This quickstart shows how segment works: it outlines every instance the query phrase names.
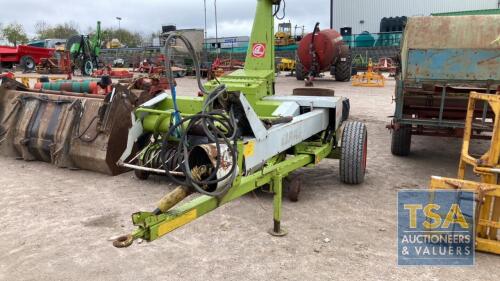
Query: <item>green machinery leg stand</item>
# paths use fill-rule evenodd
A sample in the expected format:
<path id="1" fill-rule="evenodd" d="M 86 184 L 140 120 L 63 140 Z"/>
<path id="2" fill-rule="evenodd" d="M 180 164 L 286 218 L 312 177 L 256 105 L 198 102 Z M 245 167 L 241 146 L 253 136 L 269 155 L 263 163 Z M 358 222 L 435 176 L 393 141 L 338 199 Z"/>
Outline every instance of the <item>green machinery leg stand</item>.
<path id="1" fill-rule="evenodd" d="M 282 204 L 283 176 L 279 172 L 275 172 L 273 176 L 272 181 L 272 189 L 274 194 L 273 199 L 273 208 L 274 206 L 273 214 L 273 221 L 274 223 L 273 228 L 269 230 L 269 233 L 274 236 L 285 236 L 287 233 L 287 231 L 281 228 L 281 210 Z"/>

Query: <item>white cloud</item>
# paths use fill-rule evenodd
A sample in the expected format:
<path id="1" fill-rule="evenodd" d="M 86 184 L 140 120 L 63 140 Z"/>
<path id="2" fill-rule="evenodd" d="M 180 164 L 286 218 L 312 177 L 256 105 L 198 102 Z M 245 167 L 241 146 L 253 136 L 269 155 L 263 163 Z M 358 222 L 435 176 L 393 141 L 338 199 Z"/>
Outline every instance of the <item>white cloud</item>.
<path id="1" fill-rule="evenodd" d="M 117 16 L 122 17 L 121 27 L 147 34 L 160 30 L 163 24 L 176 24 L 178 28 L 204 28 L 204 13 L 203 0 L 88 0 L 84 1 L 78 0 L 57 1 L 49 0 L 0 0 L 0 22 L 4 24 L 15 21 L 22 24 L 29 35 L 34 37 L 35 31 L 35 25 L 37 21 L 43 20 L 50 24 L 54 24 L 72 21 L 77 22 L 81 32 L 85 32 L 89 27 L 95 27 L 97 19 L 101 21 L 103 28 L 118 28 Z M 224 36 L 249 35 L 254 15 L 256 0 L 217 0 L 219 35 Z M 320 21 L 323 27 L 327 27 L 329 19 L 329 0 L 311 0 L 307 1 L 295 0 L 286 0 L 287 14 L 286 21 L 291 20 L 294 25 L 305 25 L 307 31 L 311 31 L 316 21 Z M 207 0 L 207 12 L 208 34 L 210 38 L 215 35 L 214 14 L 214 0 Z"/>

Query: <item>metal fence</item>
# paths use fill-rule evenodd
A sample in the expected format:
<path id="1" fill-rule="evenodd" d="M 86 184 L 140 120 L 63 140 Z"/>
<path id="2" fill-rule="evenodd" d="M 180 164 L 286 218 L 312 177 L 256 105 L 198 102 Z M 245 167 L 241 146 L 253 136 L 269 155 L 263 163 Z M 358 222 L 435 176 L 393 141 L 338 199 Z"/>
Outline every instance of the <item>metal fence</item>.
<path id="1" fill-rule="evenodd" d="M 398 52 L 399 47 L 402 36 L 402 32 L 392 32 L 388 33 L 370 33 L 356 34 L 349 36 L 343 36 L 345 43 L 350 46 L 353 52 L 353 61 L 359 60 L 361 65 L 365 65 L 368 58 L 378 59 L 380 57 L 391 57 Z M 133 48 L 109 49 L 103 49 L 101 55 L 101 59 L 107 63 L 112 63 L 114 59 L 120 58 L 124 59 L 127 65 L 138 65 L 143 59 L 156 57 L 160 52 L 160 47 L 151 47 Z M 204 48 L 207 52 L 203 58 L 210 61 L 220 55 L 225 58 L 233 59 L 244 60 L 250 42 L 233 40 L 228 42 L 221 38 L 219 44 L 208 42 L 204 44 Z M 276 46 L 276 57 L 295 58 L 295 54 L 298 47 L 298 43 L 286 46 Z M 182 65 L 182 57 L 178 60 Z"/>
<path id="2" fill-rule="evenodd" d="M 369 33 L 355 34 L 348 36 L 343 36 L 344 42 L 352 48 L 364 47 L 398 47 L 402 38 L 402 32 L 388 32 L 386 33 Z M 222 53 L 246 53 L 248 48 L 249 43 L 248 41 L 244 41 L 222 42 L 222 38 L 221 41 L 217 44 L 213 42 L 205 43 L 204 47 L 208 52 L 213 53 L 219 52 Z M 297 51 L 298 45 L 296 44 L 285 46 L 276 46 L 276 51 Z"/>
<path id="3" fill-rule="evenodd" d="M 365 47 L 396 47 L 400 46 L 401 41 L 403 33 L 401 32 L 372 33 L 365 32 L 367 33 L 355 34 L 348 36 L 343 36 L 344 42 L 352 48 Z"/>

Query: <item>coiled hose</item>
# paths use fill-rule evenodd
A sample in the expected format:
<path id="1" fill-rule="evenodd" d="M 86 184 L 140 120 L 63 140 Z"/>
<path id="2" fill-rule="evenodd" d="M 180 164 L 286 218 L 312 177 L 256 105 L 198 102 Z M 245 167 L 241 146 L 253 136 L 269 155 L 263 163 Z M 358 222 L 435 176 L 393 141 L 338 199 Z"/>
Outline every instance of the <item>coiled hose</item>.
<path id="1" fill-rule="evenodd" d="M 209 92 L 202 84 L 200 67 L 198 58 L 193 46 L 187 38 L 180 34 L 173 33 L 168 36 L 165 42 L 165 66 L 172 93 L 174 108 L 174 123 L 163 137 L 162 146 L 162 158 L 163 166 L 168 177 L 177 184 L 187 186 L 202 194 L 217 197 L 225 194 L 232 184 L 237 175 L 237 157 L 236 136 L 237 138 L 236 121 L 232 107 L 228 113 L 222 110 L 214 110 L 214 102 L 223 94 L 227 92 L 227 87 L 223 84 L 218 85 L 213 91 Z M 199 89 L 203 94 L 207 96 L 203 105 L 201 113 L 184 118 L 181 118 L 177 105 L 173 71 L 169 60 L 171 48 L 170 42 L 175 39 L 179 39 L 186 47 L 193 61 L 195 68 L 196 77 Z M 192 171 L 194 167 L 190 167 L 189 158 L 190 146 L 188 138 L 188 134 L 195 125 L 201 127 L 209 142 L 215 144 L 217 152 L 216 164 L 206 177 L 193 176 Z M 219 179 L 216 175 L 221 168 L 221 162 L 224 145 L 230 153 L 232 165 L 230 171 Z M 186 178 L 182 179 L 176 177 L 170 173 L 169 161 L 180 158 L 184 159 L 184 165 L 180 165 Z M 167 150 L 171 147 L 169 139 L 170 136 L 177 136 L 179 140 L 177 146 L 176 155 L 166 160 Z M 224 181 L 226 183 L 212 191 L 207 190 L 209 185 L 218 185 Z"/>

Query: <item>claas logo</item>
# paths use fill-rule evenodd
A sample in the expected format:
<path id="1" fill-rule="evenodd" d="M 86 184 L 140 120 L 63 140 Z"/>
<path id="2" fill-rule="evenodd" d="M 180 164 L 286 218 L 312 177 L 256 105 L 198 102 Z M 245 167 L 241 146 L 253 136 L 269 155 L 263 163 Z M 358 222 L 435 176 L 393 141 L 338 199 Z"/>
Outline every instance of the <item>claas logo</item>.
<path id="1" fill-rule="evenodd" d="M 444 220 L 436 211 L 440 210 L 440 205 L 436 204 L 429 204 L 425 205 L 419 204 L 404 204 L 404 209 L 409 211 L 409 227 L 413 229 L 417 229 L 417 218 L 418 212 L 423 212 L 426 219 L 421 225 L 426 229 L 436 229 L 440 228 L 447 229 L 451 226 L 455 224 L 459 225 L 462 229 L 468 229 L 469 225 L 464 216 L 458 204 L 452 204 L 445 217 Z"/>

